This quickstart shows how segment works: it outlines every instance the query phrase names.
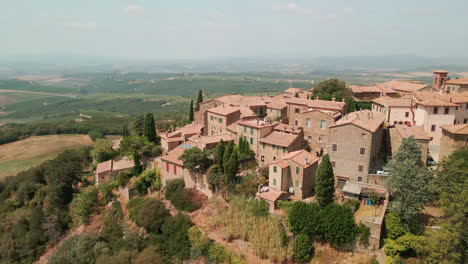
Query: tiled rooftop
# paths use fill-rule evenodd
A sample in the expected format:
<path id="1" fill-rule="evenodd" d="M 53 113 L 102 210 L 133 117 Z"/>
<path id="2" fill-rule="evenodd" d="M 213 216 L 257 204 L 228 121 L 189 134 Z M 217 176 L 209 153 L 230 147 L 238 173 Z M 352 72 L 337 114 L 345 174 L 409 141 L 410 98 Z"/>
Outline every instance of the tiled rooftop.
<path id="1" fill-rule="evenodd" d="M 353 124 L 366 130 L 373 133 L 377 130 L 379 126 L 383 124 L 385 117 L 379 113 L 368 110 L 363 110 L 359 111 L 353 112 L 346 115 L 334 124 L 329 127 L 331 128 L 349 124 Z"/>

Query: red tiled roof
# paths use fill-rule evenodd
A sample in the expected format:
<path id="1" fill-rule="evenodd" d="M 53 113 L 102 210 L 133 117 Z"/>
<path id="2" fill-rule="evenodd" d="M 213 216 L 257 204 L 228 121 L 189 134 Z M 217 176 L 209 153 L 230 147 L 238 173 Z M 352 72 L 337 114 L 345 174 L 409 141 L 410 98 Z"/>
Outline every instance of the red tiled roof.
<path id="1" fill-rule="evenodd" d="M 166 153 L 166 155 L 162 156 L 161 155 L 161 160 L 175 164 L 181 166 L 183 166 L 183 161 L 179 159 L 179 158 L 184 152 L 186 148 L 182 147 L 183 146 L 179 146 Z"/>
<path id="2" fill-rule="evenodd" d="M 286 104 L 291 104 L 304 105 L 309 107 L 312 108 L 327 109 L 339 111 L 343 111 L 346 105 L 346 102 L 330 101 L 316 99 L 310 100 L 301 98 L 297 98 L 293 97 L 295 98 L 290 98 L 285 100 Z"/>
<path id="3" fill-rule="evenodd" d="M 274 109 L 281 110 L 287 107 L 286 103 L 285 102 L 280 100 L 281 101 L 275 101 L 268 104 L 267 103 L 267 108 L 269 108 Z"/>
<path id="4" fill-rule="evenodd" d="M 458 78 L 460 79 L 454 79 L 448 80 L 447 79 L 446 84 L 456 84 L 454 85 L 468 84 L 468 78 Z"/>
<path id="5" fill-rule="evenodd" d="M 302 132 L 303 130 L 303 128 L 301 127 L 285 124 L 279 124 L 273 129 L 276 131 L 291 133 L 297 134 Z"/>
<path id="6" fill-rule="evenodd" d="M 260 142 L 269 144 L 277 146 L 287 147 L 291 145 L 292 143 L 298 139 L 299 135 L 295 134 L 288 133 L 276 131 L 274 131 L 267 136 L 259 140 Z"/>
<path id="7" fill-rule="evenodd" d="M 281 191 L 269 189 L 268 191 L 264 192 L 257 192 L 257 194 L 256 195 L 266 200 L 274 202 L 278 200 L 283 194 L 287 194 L 286 193 Z"/>
<path id="8" fill-rule="evenodd" d="M 450 101 L 452 101 L 453 94 L 442 94 L 438 92 L 420 91 L 412 93 L 413 97 L 414 98 L 416 103 L 425 106 L 445 106 L 454 107 L 458 106 L 458 105 Z"/>
<path id="9" fill-rule="evenodd" d="M 411 107 L 412 105 L 412 99 L 410 98 L 396 98 L 384 97 L 380 97 L 373 100 L 371 101 L 380 105 L 381 105 L 389 107 Z"/>
<path id="10" fill-rule="evenodd" d="M 269 122 L 259 119 L 252 119 L 248 120 L 241 120 L 237 121 L 237 124 L 250 127 L 258 128 L 271 126 L 275 126 L 279 123 L 277 122 L 272 122 L 274 123 Z"/>
<path id="11" fill-rule="evenodd" d="M 217 107 L 209 109 L 206 111 L 216 114 L 226 116 L 230 114 L 234 113 L 238 111 L 240 111 L 240 109 L 239 107 L 235 107 L 223 105 Z"/>
<path id="12" fill-rule="evenodd" d="M 280 166 L 281 168 L 285 168 L 289 166 L 289 165 L 284 159 L 280 159 L 280 160 L 275 161 L 270 164 L 274 164 Z"/>
<path id="13" fill-rule="evenodd" d="M 100 173 L 110 171 L 112 171 L 112 160 L 107 160 L 109 161 L 102 162 L 98 164 L 97 165 L 96 169 L 96 173 Z"/>
<path id="14" fill-rule="evenodd" d="M 458 124 L 456 125 L 445 125 L 441 126 L 442 129 L 451 133 L 451 134 L 464 135 L 468 135 L 468 124 Z"/>
<path id="15" fill-rule="evenodd" d="M 135 165 L 134 161 L 130 159 L 126 158 L 128 157 L 124 157 L 119 160 L 114 160 L 113 162 L 113 166 L 112 170 L 115 171 L 129 169 L 133 168 Z"/>
<path id="16" fill-rule="evenodd" d="M 398 91 L 409 92 L 418 91 L 425 88 L 429 86 L 428 84 L 422 82 L 416 81 L 415 81 L 394 80 L 387 82 L 381 84 L 384 88 L 391 89 Z"/>
<path id="17" fill-rule="evenodd" d="M 330 126 L 330 128 L 344 125 L 351 124 L 355 125 L 369 131 L 373 133 L 377 130 L 380 125 L 382 125 L 385 120 L 385 118 L 382 114 L 368 110 L 361 110 L 363 111 L 358 111 L 350 113 L 346 115 L 334 124 Z"/>
<path id="18" fill-rule="evenodd" d="M 425 129 L 421 126 L 413 126 L 411 127 L 403 125 L 396 125 L 395 127 L 398 133 L 400 134 L 401 138 L 407 138 L 411 136 L 418 140 L 430 140 L 430 138 L 424 130 Z"/>
<path id="19" fill-rule="evenodd" d="M 278 161 L 272 163 L 272 164 L 276 164 L 282 161 L 285 162 L 286 160 L 290 160 L 304 168 L 308 167 L 314 164 L 320 160 L 317 156 L 310 153 L 305 150 L 299 150 L 297 151 L 291 152 L 288 154 L 284 156 Z"/>
<path id="20" fill-rule="evenodd" d="M 221 134 L 221 135 L 201 136 L 197 135 L 190 138 L 189 137 L 189 141 L 194 143 L 200 147 L 200 148 L 204 148 L 205 146 L 209 144 L 213 144 L 217 143 L 221 141 L 221 139 L 225 142 L 232 141 L 234 140 L 230 135 L 226 134 Z"/>

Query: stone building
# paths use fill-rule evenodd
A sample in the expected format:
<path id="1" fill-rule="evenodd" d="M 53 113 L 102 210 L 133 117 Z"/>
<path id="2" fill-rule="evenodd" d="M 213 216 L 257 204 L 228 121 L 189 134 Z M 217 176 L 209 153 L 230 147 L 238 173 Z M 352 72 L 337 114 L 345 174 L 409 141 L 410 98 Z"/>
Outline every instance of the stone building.
<path id="1" fill-rule="evenodd" d="M 258 154 L 260 145 L 260 140 L 265 137 L 272 133 L 274 129 L 279 123 L 274 121 L 273 123 L 258 119 L 253 119 L 251 120 L 241 120 L 237 121 L 236 134 L 236 143 L 238 143 L 240 137 L 249 142 L 251 150 Z"/>
<path id="2" fill-rule="evenodd" d="M 335 175 L 338 186 L 341 189 L 347 181 L 356 182 L 368 182 L 368 174 L 373 170 L 380 153 L 383 136 L 383 126 L 385 119 L 383 115 L 367 110 L 364 110 L 350 113 L 339 120 L 335 124 L 330 126 L 330 131 L 328 151 Z"/>
<path id="3" fill-rule="evenodd" d="M 229 126 L 235 124 L 236 121 L 240 120 L 241 115 L 240 108 L 230 106 L 222 105 L 217 107 L 209 109 L 206 112 L 207 127 L 206 127 L 208 134 L 206 135 L 215 135 L 224 134 L 228 133 L 227 128 Z"/>
<path id="4" fill-rule="evenodd" d="M 361 100 L 370 100 L 383 96 L 393 96 L 397 94 L 397 91 L 394 90 L 390 88 L 385 87 L 382 85 L 378 84 L 370 86 L 350 85 L 348 88 L 352 90 L 354 97 Z"/>
<path id="5" fill-rule="evenodd" d="M 426 162 L 429 150 L 429 144 L 430 138 L 424 130 L 422 126 L 415 126 L 397 125 L 393 128 L 389 129 L 391 145 L 391 152 L 393 157 L 397 152 L 403 140 L 408 138 L 412 136 L 416 139 L 420 147 L 422 155 L 422 160 L 424 163 Z"/>
<path id="6" fill-rule="evenodd" d="M 412 98 L 399 98 L 382 97 L 372 100 L 372 104 L 371 111 L 381 113 L 385 118 L 388 125 L 392 125 L 401 124 L 411 125 L 415 123 L 414 116 L 414 111 L 412 107 Z"/>
<path id="7" fill-rule="evenodd" d="M 201 124 L 192 123 L 194 124 L 189 124 L 176 130 L 172 132 L 166 132 L 160 134 L 161 141 L 161 145 L 164 153 L 173 149 L 181 144 L 185 142 L 191 137 L 195 135 L 202 135 L 203 128 Z"/>
<path id="8" fill-rule="evenodd" d="M 272 133 L 264 137 L 259 140 L 260 144 L 258 147 L 258 152 L 256 156 L 258 162 L 260 166 L 264 166 L 269 164 L 274 161 L 286 155 L 290 152 L 302 149 L 303 147 L 303 132 L 302 128 L 281 124 L 275 127 Z"/>
<path id="9" fill-rule="evenodd" d="M 468 92 L 468 78 L 459 78 L 461 79 L 457 79 L 447 80 L 445 83 L 445 91 L 449 93 L 455 93 Z"/>
<path id="10" fill-rule="evenodd" d="M 96 185 L 103 184 L 113 180 L 116 175 L 120 172 L 129 170 L 133 168 L 134 164 L 133 160 L 126 158 L 128 157 L 122 157 L 124 158 L 110 160 L 97 164 L 95 175 L 95 179 Z"/>
<path id="11" fill-rule="evenodd" d="M 316 153 L 323 154 L 327 149 L 329 134 L 329 126 L 333 125 L 342 115 L 339 111 L 316 110 L 312 109 L 307 109 L 296 114 L 294 118 L 297 125 L 303 129 L 304 133 L 304 138 L 309 145 L 315 154 Z"/>
<path id="12" fill-rule="evenodd" d="M 292 152 L 269 164 L 269 175 L 268 186 L 262 186 L 257 193 L 256 196 L 265 200 L 269 203 L 271 212 L 276 208 L 276 202 L 279 200 L 283 200 L 290 198 L 297 200 L 301 200 L 312 195 L 315 187 L 315 175 L 318 164 L 319 158 L 312 154 L 304 150 L 301 150 Z"/>
<path id="13" fill-rule="evenodd" d="M 298 126 L 300 120 L 302 116 L 299 114 L 302 112 L 314 110 L 319 110 L 321 111 L 334 113 L 337 112 L 344 114 L 346 113 L 347 107 L 346 103 L 344 101 L 340 102 L 334 100 L 330 101 L 315 99 L 312 100 L 299 98 L 290 98 L 285 100 L 286 105 L 287 103 L 288 108 L 287 108 L 289 124 L 291 125 Z"/>
<path id="14" fill-rule="evenodd" d="M 440 146 L 439 161 L 448 156 L 455 151 L 459 149 L 468 145 L 468 124 L 459 124 L 455 125 L 446 125 L 441 127 L 442 129 L 441 145 Z"/>

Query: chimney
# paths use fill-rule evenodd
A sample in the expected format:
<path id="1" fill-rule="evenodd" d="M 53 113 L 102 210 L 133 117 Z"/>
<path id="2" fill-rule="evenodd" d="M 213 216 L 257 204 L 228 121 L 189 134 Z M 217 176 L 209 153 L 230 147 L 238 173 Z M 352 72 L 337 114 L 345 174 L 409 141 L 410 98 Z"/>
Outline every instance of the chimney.
<path id="1" fill-rule="evenodd" d="M 308 158 L 305 158 L 305 163 L 308 164 L 309 162 L 308 163 Z"/>
<path id="2" fill-rule="evenodd" d="M 336 98 L 334 96 L 332 99 L 332 102 L 335 102 L 336 100 Z"/>
<path id="3" fill-rule="evenodd" d="M 317 97 L 314 99 L 319 100 L 319 96 L 315 96 Z"/>
<path id="4" fill-rule="evenodd" d="M 343 97 L 342 102 L 345 102 L 345 99 Z"/>

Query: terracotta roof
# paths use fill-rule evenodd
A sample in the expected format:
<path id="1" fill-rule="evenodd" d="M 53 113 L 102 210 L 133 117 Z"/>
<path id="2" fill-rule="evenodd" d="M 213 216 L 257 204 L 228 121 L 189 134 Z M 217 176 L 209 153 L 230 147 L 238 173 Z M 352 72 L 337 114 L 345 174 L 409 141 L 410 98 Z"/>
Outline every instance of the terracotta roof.
<path id="1" fill-rule="evenodd" d="M 201 136 L 197 135 L 190 138 L 189 137 L 189 142 L 192 142 L 199 146 L 200 148 L 204 148 L 205 146 L 209 144 L 213 144 L 217 143 L 222 140 L 221 139 L 225 142 L 234 140 L 230 135 L 226 134 L 221 134 L 221 135 Z"/>
<path id="2" fill-rule="evenodd" d="M 382 124 L 386 118 L 382 114 L 368 110 L 361 110 L 363 111 L 358 111 L 350 113 L 346 115 L 332 125 L 331 124 L 330 128 L 349 124 L 352 124 L 374 133 Z"/>
<path id="3" fill-rule="evenodd" d="M 135 165 L 133 160 L 126 158 L 128 157 L 124 157 L 119 160 L 114 160 L 113 163 L 113 167 L 112 169 L 113 171 L 122 170 L 133 168 Z"/>
<path id="4" fill-rule="evenodd" d="M 275 101 L 267 104 L 267 108 L 275 109 L 280 110 L 281 110 L 287 107 L 286 103 L 284 101 L 280 100 L 279 101 Z"/>
<path id="5" fill-rule="evenodd" d="M 102 162 L 98 164 L 97 165 L 96 169 L 96 173 L 100 173 L 110 171 L 112 171 L 112 160 L 107 160 L 109 161 Z"/>
<path id="6" fill-rule="evenodd" d="M 227 95 L 216 98 L 214 100 L 220 103 L 225 104 L 231 106 L 263 106 L 272 101 L 272 98 L 269 96 L 244 96 L 240 94 L 235 94 L 233 95 Z"/>
<path id="7" fill-rule="evenodd" d="M 458 79 L 454 79 L 448 80 L 447 79 L 446 84 L 453 84 L 457 85 L 464 84 L 468 84 L 468 78 L 460 78 Z"/>
<path id="8" fill-rule="evenodd" d="M 344 192 L 345 192 L 358 195 L 361 194 L 363 187 L 361 184 L 357 183 L 355 183 L 347 181 L 345 185 L 342 190 Z"/>
<path id="9" fill-rule="evenodd" d="M 396 93 L 396 91 L 389 87 L 386 87 L 382 85 L 378 84 L 376 85 L 369 86 L 351 85 L 349 87 L 353 93 L 384 93 L 382 94 L 389 93 Z"/>
<path id="10" fill-rule="evenodd" d="M 254 113 L 256 112 L 253 112 L 250 108 L 245 106 L 241 106 L 240 108 L 239 106 L 240 112 L 242 117 L 254 117 L 258 115 Z"/>
<path id="11" fill-rule="evenodd" d="M 273 164 L 277 164 L 280 162 L 290 160 L 304 168 L 308 167 L 314 164 L 320 160 L 317 156 L 310 153 L 305 150 L 299 150 L 297 151 L 291 152 L 284 156 L 279 160 L 272 163 Z"/>
<path id="12" fill-rule="evenodd" d="M 233 123 L 229 125 L 226 127 L 227 130 L 235 133 L 237 132 L 237 124 L 235 123 Z"/>
<path id="13" fill-rule="evenodd" d="M 428 106 L 445 106 L 454 107 L 459 106 L 456 104 L 451 102 L 452 98 L 455 94 L 441 94 L 440 92 L 421 91 L 412 93 L 413 97 L 414 98 L 416 103 L 421 105 Z"/>
<path id="14" fill-rule="evenodd" d="M 322 114 L 331 116 L 335 118 L 336 118 L 342 115 L 341 112 L 337 111 L 321 110 L 319 110 L 311 108 L 309 109 L 308 109 L 299 113 L 300 114 L 304 114 L 313 112 L 317 112 Z"/>
<path id="15" fill-rule="evenodd" d="M 166 153 L 166 155 L 162 156 L 161 155 L 161 160 L 175 164 L 181 166 L 183 166 L 183 161 L 178 158 L 184 153 L 185 149 L 189 148 L 191 148 L 186 146 L 192 146 L 189 144 L 183 144 Z"/>
<path id="16" fill-rule="evenodd" d="M 281 168 L 285 168 L 289 166 L 289 165 L 285 160 L 282 159 L 275 161 L 270 164 L 274 164 L 280 166 Z"/>
<path id="17" fill-rule="evenodd" d="M 299 135 L 295 134 L 288 133 L 276 131 L 274 131 L 267 136 L 259 140 L 260 142 L 269 144 L 277 146 L 287 147 L 291 145 L 292 143 L 298 139 Z"/>
<path id="18" fill-rule="evenodd" d="M 425 88 L 429 86 L 428 84 L 422 82 L 416 81 L 415 81 L 394 80 L 387 82 L 381 84 L 384 88 L 391 89 L 398 91 L 409 92 L 418 91 Z"/>
<path id="19" fill-rule="evenodd" d="M 279 124 L 273 129 L 276 131 L 285 132 L 289 133 L 298 134 L 302 132 L 303 130 L 303 128 L 301 127 L 285 124 Z"/>
<path id="20" fill-rule="evenodd" d="M 434 73 L 448 73 L 448 71 L 442 70 L 435 70 Z"/>
<path id="21" fill-rule="evenodd" d="M 418 140 L 430 140 L 430 138 L 424 130 L 423 126 L 414 126 L 396 125 L 395 128 L 400 135 L 401 138 L 407 138 L 411 136 Z"/>
<path id="22" fill-rule="evenodd" d="M 230 114 L 234 113 L 238 111 L 240 111 L 240 109 L 239 107 L 235 107 L 223 105 L 217 107 L 209 109 L 206 111 L 220 115 L 226 116 Z"/>
<path id="23" fill-rule="evenodd" d="M 283 194 L 287 194 L 286 193 L 281 191 L 269 189 L 268 191 L 264 192 L 257 192 L 257 194 L 256 195 L 266 200 L 274 202 L 278 200 Z"/>
<path id="24" fill-rule="evenodd" d="M 468 135 L 468 124 L 458 124 L 456 125 L 445 125 L 441 126 L 442 129 L 451 133 L 451 134 L 464 135 Z"/>
<path id="25" fill-rule="evenodd" d="M 309 100 L 310 99 L 297 98 L 293 97 L 295 98 L 289 98 L 285 100 L 286 104 L 290 104 L 305 105 L 311 108 L 327 109 L 332 110 L 341 111 L 345 108 L 346 104 L 345 102 L 331 101 L 321 100 L 317 99 Z"/>
<path id="26" fill-rule="evenodd" d="M 275 126 L 279 123 L 277 122 L 272 122 L 274 123 L 268 122 L 264 121 L 266 120 L 256 119 L 251 119 L 247 120 L 241 120 L 237 121 L 237 124 L 250 127 L 259 128 L 271 126 Z"/>
<path id="27" fill-rule="evenodd" d="M 384 97 L 380 97 L 373 100 L 371 101 L 380 105 L 381 105 L 389 107 L 411 107 L 412 105 L 412 99 L 410 98 L 396 98 Z"/>

